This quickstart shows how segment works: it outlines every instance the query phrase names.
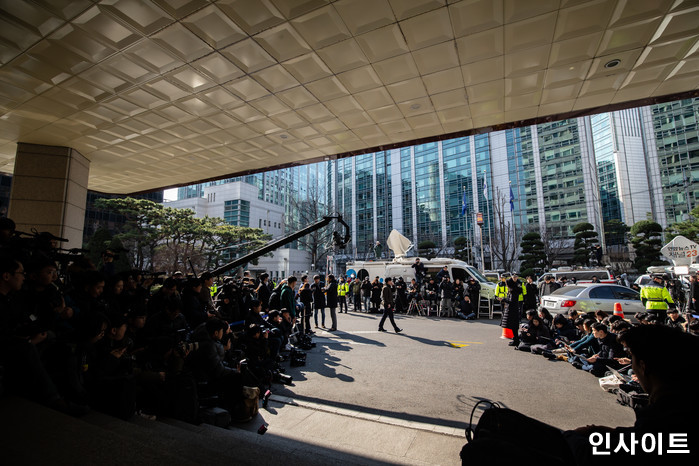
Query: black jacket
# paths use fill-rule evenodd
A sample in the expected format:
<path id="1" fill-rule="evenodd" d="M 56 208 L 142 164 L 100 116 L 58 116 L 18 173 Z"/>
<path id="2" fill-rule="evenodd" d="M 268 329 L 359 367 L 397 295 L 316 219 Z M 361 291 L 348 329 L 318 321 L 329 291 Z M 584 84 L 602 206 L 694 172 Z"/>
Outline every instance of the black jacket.
<path id="1" fill-rule="evenodd" d="M 338 282 L 334 280 L 330 280 L 325 288 L 326 293 L 327 307 L 332 308 L 336 308 L 338 301 Z"/>
<path id="2" fill-rule="evenodd" d="M 609 359 L 624 357 L 625 353 L 623 347 L 617 340 L 617 334 L 609 333 L 603 338 L 598 340 L 600 349 L 598 353 L 600 358 Z"/>
<path id="3" fill-rule="evenodd" d="M 454 295 L 454 284 L 449 281 L 442 281 L 442 282 L 439 287 L 440 289 L 440 294 L 442 299 L 453 299 Z"/>
<path id="4" fill-rule="evenodd" d="M 312 293 L 313 297 L 313 305 L 315 309 L 322 309 L 326 306 L 324 290 L 323 283 L 321 282 L 316 283 L 314 282 L 311 286 Z"/>

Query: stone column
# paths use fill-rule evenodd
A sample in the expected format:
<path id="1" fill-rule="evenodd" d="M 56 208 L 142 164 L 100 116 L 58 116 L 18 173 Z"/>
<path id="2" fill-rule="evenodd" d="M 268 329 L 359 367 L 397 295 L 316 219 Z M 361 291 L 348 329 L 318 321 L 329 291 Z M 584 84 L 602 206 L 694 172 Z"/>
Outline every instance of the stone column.
<path id="1" fill-rule="evenodd" d="M 40 232 L 47 231 L 59 237 L 65 238 L 70 241 L 59 245 L 65 248 L 82 248 L 82 241 L 86 207 L 87 189 L 90 161 L 76 150 L 68 147 L 51 146 L 23 143 L 18 143 L 14 169 L 8 217 L 14 220 L 19 231 L 30 232 L 33 228 Z"/>

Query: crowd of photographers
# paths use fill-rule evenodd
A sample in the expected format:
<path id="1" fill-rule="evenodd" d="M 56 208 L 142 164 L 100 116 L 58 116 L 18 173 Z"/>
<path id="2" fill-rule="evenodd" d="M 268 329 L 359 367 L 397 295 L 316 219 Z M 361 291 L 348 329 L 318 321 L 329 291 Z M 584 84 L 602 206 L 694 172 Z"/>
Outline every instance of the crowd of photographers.
<path id="1" fill-rule="evenodd" d="M 9 218 L 0 220 L 0 393 L 24 396 L 76 416 L 94 409 L 126 419 L 138 414 L 149 419 L 162 414 L 195 423 L 204 400 L 227 410 L 234 419 L 249 418 L 250 407 L 244 387 L 257 387 L 267 400 L 271 383 L 292 383 L 280 363 L 303 364 L 305 355 L 301 350 L 314 346 L 309 337 L 295 330 L 296 309 L 294 296 L 289 297 L 295 278 L 291 278 L 277 289 L 273 289 L 265 273 L 256 281 L 249 277 L 225 279 L 215 295 L 211 291 L 215 278 L 209 273 L 187 278 L 180 274 L 165 278 L 134 271 L 114 274 L 114 252 L 106 251 L 97 267 L 83 256 L 58 250 L 56 238 L 48 235 L 19 239 Z"/>
<path id="2" fill-rule="evenodd" d="M 699 335 L 699 319 L 694 318 L 691 311 L 683 317 L 677 305 L 672 305 L 668 310 L 655 310 L 637 313 L 631 321 L 617 315 L 610 315 L 601 310 L 585 313 L 572 309 L 565 314 L 552 315 L 544 308 L 537 309 L 538 297 L 550 294 L 563 284 L 555 282 L 552 276 L 546 276 L 539 287 L 533 282 L 532 277 L 527 277 L 527 282 L 521 283 L 514 274 L 509 280 L 504 277 L 496 293 L 505 304 L 505 309 L 512 308 L 512 302 L 518 303 L 522 313 L 517 312 L 514 340 L 509 344 L 517 350 L 540 354 L 550 359 L 557 359 L 567 361 L 575 367 L 589 372 L 598 377 L 602 377 L 611 370 L 628 369 L 631 363 L 620 341 L 623 334 L 635 326 L 664 326 Z"/>

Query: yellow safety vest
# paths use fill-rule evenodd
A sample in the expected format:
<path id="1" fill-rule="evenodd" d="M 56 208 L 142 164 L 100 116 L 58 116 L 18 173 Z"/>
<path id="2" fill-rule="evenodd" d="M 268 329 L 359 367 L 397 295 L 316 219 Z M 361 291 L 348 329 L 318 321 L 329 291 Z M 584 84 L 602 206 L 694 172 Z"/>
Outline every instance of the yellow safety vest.
<path id="1" fill-rule="evenodd" d="M 349 285 L 346 283 L 342 283 L 344 284 L 338 284 L 338 296 L 345 296 L 349 290 Z"/>
<path id="2" fill-rule="evenodd" d="M 495 293 L 495 298 L 505 298 L 508 294 L 508 286 L 503 282 L 498 282 Z M 519 296 L 518 301 L 523 301 L 524 297 L 526 294 L 526 286 L 522 285 L 522 292 Z M 522 283 L 519 280 L 517 281 Z"/>
<path id="3" fill-rule="evenodd" d="M 508 290 L 507 285 L 503 282 L 498 282 L 497 287 L 496 285 L 495 296 L 497 298 L 503 298 L 503 299 L 507 296 Z"/>
<path id="4" fill-rule="evenodd" d="M 640 295 L 641 301 L 645 304 L 646 310 L 668 310 L 668 304 L 675 304 L 668 290 L 663 286 L 652 284 L 642 288 Z"/>

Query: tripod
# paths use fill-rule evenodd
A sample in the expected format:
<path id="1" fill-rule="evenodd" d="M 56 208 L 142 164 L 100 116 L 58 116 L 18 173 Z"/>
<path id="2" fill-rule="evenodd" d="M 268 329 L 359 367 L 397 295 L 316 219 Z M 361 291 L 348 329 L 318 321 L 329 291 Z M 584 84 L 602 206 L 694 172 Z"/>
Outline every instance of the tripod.
<path id="1" fill-rule="evenodd" d="M 408 308 L 407 315 L 411 315 L 409 314 L 414 311 L 416 315 L 425 315 L 425 310 L 423 305 L 418 301 L 416 297 L 413 297 L 410 302 Z"/>

